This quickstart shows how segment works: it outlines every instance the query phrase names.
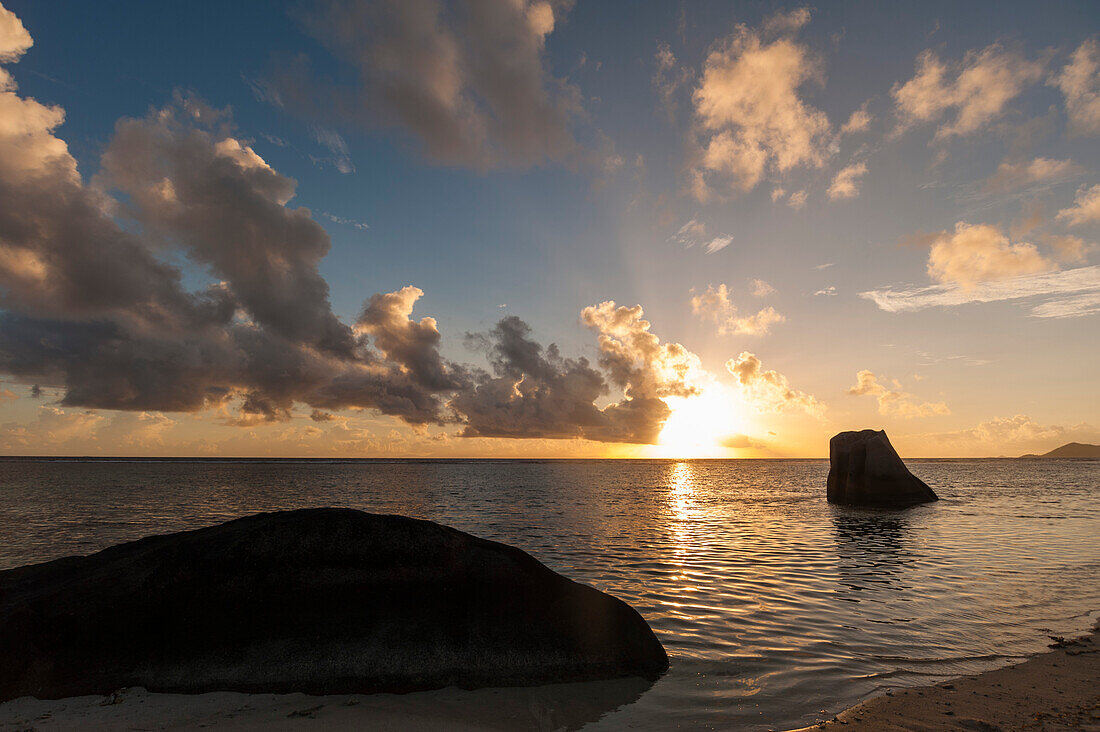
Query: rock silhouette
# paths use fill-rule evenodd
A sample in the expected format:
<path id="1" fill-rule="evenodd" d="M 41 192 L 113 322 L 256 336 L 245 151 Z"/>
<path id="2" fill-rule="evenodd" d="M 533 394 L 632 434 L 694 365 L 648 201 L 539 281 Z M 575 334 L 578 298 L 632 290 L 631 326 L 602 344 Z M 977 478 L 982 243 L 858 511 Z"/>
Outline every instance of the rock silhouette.
<path id="1" fill-rule="evenodd" d="M 884 431 L 864 430 L 837 433 L 830 441 L 830 469 L 827 485 L 827 500 L 832 503 L 868 506 L 900 508 L 937 500 L 938 497 L 930 487 L 910 472 L 892 446 Z"/>
<path id="2" fill-rule="evenodd" d="M 83 557 L 73 557 L 0 572 L 0 701 L 26 695 L 46 698 L 107 693 L 124 686 L 143 686 L 152 691 L 194 693 L 212 691 L 338 693 L 403 692 L 456 685 L 468 688 L 636 676 L 654 678 L 668 667 L 667 655 L 645 620 L 626 603 L 555 573 L 523 551 L 426 521 L 340 509 L 310 509 L 257 515 L 202 529 L 141 539 Z"/>

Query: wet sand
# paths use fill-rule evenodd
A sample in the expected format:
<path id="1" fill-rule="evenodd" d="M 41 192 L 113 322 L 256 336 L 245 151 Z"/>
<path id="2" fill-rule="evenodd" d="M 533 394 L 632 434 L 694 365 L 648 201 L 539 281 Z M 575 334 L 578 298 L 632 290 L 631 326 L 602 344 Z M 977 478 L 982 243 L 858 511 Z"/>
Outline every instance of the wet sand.
<path id="1" fill-rule="evenodd" d="M 1053 643 L 1051 651 L 1037 655 L 1017 665 L 943 682 L 932 686 L 887 692 L 844 711 L 833 720 L 803 729 L 865 730 L 879 732 L 897 731 L 928 732 L 936 730 L 973 730 L 979 732 L 995 732 L 999 730 L 1100 730 L 1100 639 L 1098 626 L 1090 636 Z"/>
<path id="2" fill-rule="evenodd" d="M 453 688 L 407 694 L 336 695 L 212 693 L 193 695 L 152 693 L 140 688 L 127 688 L 108 696 L 85 696 L 46 701 L 25 697 L 0 704 L 0 730 L 77 730 L 83 731 L 228 729 L 236 731 L 299 730 L 402 732 L 409 730 L 452 732 L 577 729 L 614 709 L 637 699 L 652 683 L 641 679 L 627 678 L 617 680 L 464 691 Z"/>

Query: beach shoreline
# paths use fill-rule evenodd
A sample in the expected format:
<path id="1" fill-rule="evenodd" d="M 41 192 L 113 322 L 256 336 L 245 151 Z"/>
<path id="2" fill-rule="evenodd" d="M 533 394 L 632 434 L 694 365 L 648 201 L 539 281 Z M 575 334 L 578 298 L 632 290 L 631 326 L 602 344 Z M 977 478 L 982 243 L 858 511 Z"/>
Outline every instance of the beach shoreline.
<path id="1" fill-rule="evenodd" d="M 194 695 L 152 693 L 140 688 L 123 689 L 111 695 L 45 700 L 25 697 L 0 704 L 0 730 L 36 730 L 193 729 L 214 727 L 233 730 L 306 729 L 321 723 L 326 730 L 353 730 L 368 725 L 375 730 L 435 729 L 452 731 L 578 729 L 637 699 L 650 685 L 639 678 L 609 681 L 464 691 L 452 688 L 411 694 L 336 695 L 211 693 Z M 860 730 L 977 730 L 981 732 L 1016 729 L 1063 730 L 1100 730 L 1100 622 L 1090 634 L 1070 639 L 1055 639 L 1050 648 L 1017 664 L 928 685 L 882 691 L 825 721 L 789 732 L 829 729 Z"/>
<path id="2" fill-rule="evenodd" d="M 837 714 L 833 719 L 789 732 L 805 732 L 824 729 L 864 730 L 880 732 L 902 731 L 975 730 L 982 732 L 1022 729 L 1055 730 L 1100 730 L 1100 626 L 1099 622 L 1088 635 L 1070 639 L 1053 637 L 1048 651 L 1036 654 L 1017 664 L 944 681 L 935 684 L 881 692 Z"/>

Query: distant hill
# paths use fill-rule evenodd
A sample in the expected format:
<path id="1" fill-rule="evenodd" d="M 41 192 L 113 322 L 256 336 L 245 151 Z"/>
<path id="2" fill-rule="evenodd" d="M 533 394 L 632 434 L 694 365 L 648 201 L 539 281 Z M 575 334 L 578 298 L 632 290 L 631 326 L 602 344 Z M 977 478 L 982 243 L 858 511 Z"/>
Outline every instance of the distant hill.
<path id="1" fill-rule="evenodd" d="M 1027 454 L 1020 456 L 1023 458 L 1100 458 L 1100 445 L 1096 445 L 1071 442 L 1057 448 L 1041 455 L 1033 454 Z"/>

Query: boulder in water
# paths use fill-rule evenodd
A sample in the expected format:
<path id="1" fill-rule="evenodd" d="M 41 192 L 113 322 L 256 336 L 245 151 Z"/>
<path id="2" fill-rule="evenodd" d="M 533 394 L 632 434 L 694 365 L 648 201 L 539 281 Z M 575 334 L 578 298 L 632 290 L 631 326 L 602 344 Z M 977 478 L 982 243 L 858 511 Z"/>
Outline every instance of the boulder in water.
<path id="1" fill-rule="evenodd" d="M 0 701 L 26 695 L 48 698 L 108 693 L 121 687 L 142 686 L 152 691 L 194 693 L 210 691 L 338 693 L 403 692 L 456 685 L 468 688 L 638 676 L 654 678 L 668 667 L 667 655 L 645 620 L 626 603 L 555 573 L 523 551 L 427 521 L 341 509 L 312 509 L 256 515 L 203 529 L 141 539 L 83 557 L 74 557 L 0 572 Z"/>
<path id="2" fill-rule="evenodd" d="M 827 485 L 827 501 L 840 504 L 898 508 L 939 500 L 930 487 L 910 472 L 892 446 L 885 431 L 868 430 L 840 432 L 830 440 L 830 469 Z"/>

